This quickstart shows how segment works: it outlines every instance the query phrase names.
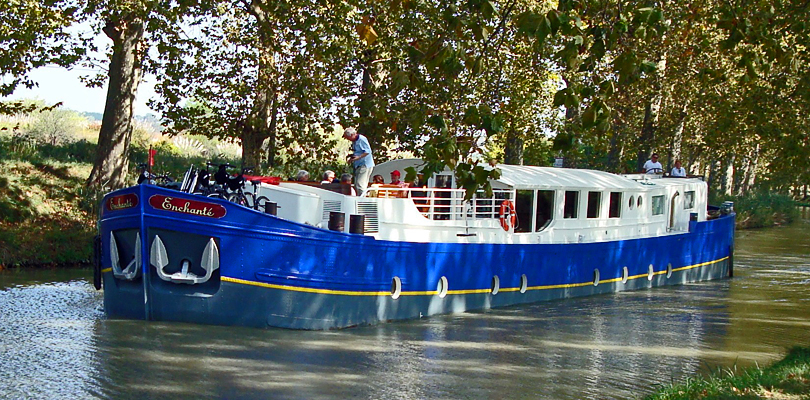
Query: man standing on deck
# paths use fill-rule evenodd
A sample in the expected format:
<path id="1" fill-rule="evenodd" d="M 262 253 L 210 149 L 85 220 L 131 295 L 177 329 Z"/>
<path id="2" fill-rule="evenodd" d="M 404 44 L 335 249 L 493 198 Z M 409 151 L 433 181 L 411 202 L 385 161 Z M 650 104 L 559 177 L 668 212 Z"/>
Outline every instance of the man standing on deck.
<path id="1" fill-rule="evenodd" d="M 357 133 L 355 129 L 350 127 L 345 130 L 343 134 L 344 138 L 351 141 L 353 154 L 347 157 L 347 161 L 352 163 L 354 170 L 354 174 L 355 186 L 358 196 L 362 196 L 367 191 L 370 178 L 374 164 L 371 147 L 366 137 Z"/>
<path id="2" fill-rule="evenodd" d="M 663 174 L 663 169 L 662 164 L 658 160 L 659 156 L 655 153 L 653 153 L 650 160 L 646 161 L 643 167 L 643 172 L 647 174 Z"/>

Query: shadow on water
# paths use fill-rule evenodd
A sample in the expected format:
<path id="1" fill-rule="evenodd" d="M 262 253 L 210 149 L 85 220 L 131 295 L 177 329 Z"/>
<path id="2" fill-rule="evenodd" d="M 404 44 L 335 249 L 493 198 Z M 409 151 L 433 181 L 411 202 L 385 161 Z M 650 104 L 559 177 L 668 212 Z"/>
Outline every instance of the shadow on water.
<path id="1" fill-rule="evenodd" d="M 807 222 L 784 228 L 739 232 L 734 279 L 446 316 L 337 331 L 318 332 L 252 329 L 104 319 L 99 296 L 88 283 L 89 269 L 56 276 L 40 271 L 0 275 L 0 398 L 247 398 L 478 398 L 493 397 L 561 399 L 633 398 L 650 392 L 658 385 L 677 381 L 710 367 L 769 363 L 783 355 L 787 347 L 810 343 L 810 325 L 806 310 L 810 309 L 810 226 Z"/>

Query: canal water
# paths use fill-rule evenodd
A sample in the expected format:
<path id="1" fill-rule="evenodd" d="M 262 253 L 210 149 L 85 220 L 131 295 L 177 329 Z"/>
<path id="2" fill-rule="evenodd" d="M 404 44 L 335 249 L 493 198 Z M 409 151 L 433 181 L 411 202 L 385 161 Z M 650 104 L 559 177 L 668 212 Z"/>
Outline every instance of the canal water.
<path id="1" fill-rule="evenodd" d="M 0 399 L 154 398 L 159 399 L 319 399 L 334 398 L 389 399 L 529 398 L 534 399 L 634 399 L 650 393 L 657 387 L 712 369 L 766 364 L 781 358 L 790 346 L 810 344 L 810 223 L 803 221 L 788 227 L 738 232 L 734 279 L 445 316 L 328 332 L 251 329 L 104 319 L 101 295 L 90 286 L 90 270 L 0 271 Z"/>

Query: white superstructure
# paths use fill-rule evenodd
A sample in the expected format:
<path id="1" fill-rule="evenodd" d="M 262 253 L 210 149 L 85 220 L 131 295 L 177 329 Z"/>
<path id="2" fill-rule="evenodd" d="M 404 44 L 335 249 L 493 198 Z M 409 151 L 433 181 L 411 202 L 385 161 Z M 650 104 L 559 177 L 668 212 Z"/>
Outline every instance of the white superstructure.
<path id="1" fill-rule="evenodd" d="M 344 230 L 349 232 L 351 215 L 364 215 L 364 234 L 384 240 L 424 242 L 481 243 L 571 243 L 598 242 L 656 236 L 681 234 L 688 231 L 690 217 L 703 222 L 707 217 L 707 185 L 699 178 L 664 178 L 652 175 L 618 175 L 600 171 L 527 166 L 497 165 L 502 177 L 492 182 L 493 194 L 490 198 L 479 192 L 471 201 L 464 201 L 465 190 L 457 189 L 451 171 L 445 171 L 430 178 L 425 187 L 403 189 L 383 186 L 369 191 L 370 197 L 347 196 L 316 185 L 283 182 L 279 185 L 261 184 L 257 193 L 277 203 L 279 217 L 324 228 L 329 226 L 330 212 L 342 213 L 345 219 Z M 388 176 L 391 171 L 421 166 L 422 160 L 410 159 L 386 162 L 375 167 L 373 173 Z M 516 215 L 514 219 L 508 213 L 513 209 Z"/>

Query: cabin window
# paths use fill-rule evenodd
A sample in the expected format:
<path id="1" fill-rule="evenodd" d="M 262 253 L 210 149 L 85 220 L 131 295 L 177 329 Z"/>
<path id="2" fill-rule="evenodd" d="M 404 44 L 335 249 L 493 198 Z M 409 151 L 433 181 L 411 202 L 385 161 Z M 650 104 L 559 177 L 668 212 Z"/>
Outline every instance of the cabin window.
<path id="1" fill-rule="evenodd" d="M 621 214 L 621 207 L 622 192 L 611 192 L 610 195 L 609 214 L 609 218 L 620 218 Z"/>
<path id="2" fill-rule="evenodd" d="M 601 192 L 588 192 L 587 207 L 587 218 L 599 218 L 600 214 L 601 204 Z"/>
<path id="3" fill-rule="evenodd" d="M 666 197 L 662 195 L 660 196 L 653 196 L 652 199 L 652 215 L 660 215 L 664 213 L 664 197 Z"/>
<path id="4" fill-rule="evenodd" d="M 579 193 L 578 191 L 566 191 L 564 201 L 564 218 L 569 219 L 574 219 L 578 217 Z"/>
<path id="5" fill-rule="evenodd" d="M 554 198 L 555 192 L 551 190 L 537 190 L 536 213 L 535 231 L 541 231 L 546 228 L 553 218 L 554 206 Z"/>
<path id="6" fill-rule="evenodd" d="M 695 192 L 693 191 L 687 191 L 685 192 L 684 205 L 684 209 L 690 209 L 694 208 L 695 196 Z"/>
<path id="7" fill-rule="evenodd" d="M 634 197 L 631 195 L 628 202 L 628 206 L 631 211 L 634 207 L 635 203 Z"/>
<path id="8" fill-rule="evenodd" d="M 516 190 L 515 209 L 517 216 L 517 222 L 514 231 L 517 232 L 531 232 L 531 219 L 534 191 L 530 190 Z"/>
<path id="9" fill-rule="evenodd" d="M 434 217 L 435 220 L 447 220 L 451 219 L 452 212 L 451 205 L 452 201 L 450 200 L 452 193 L 449 191 L 435 191 L 433 196 L 440 200 L 435 200 Z M 434 187 L 438 189 L 452 189 L 452 175 L 435 175 Z"/>
<path id="10" fill-rule="evenodd" d="M 643 203 L 642 201 L 642 197 L 639 195 L 637 198 L 637 202 L 636 204 L 637 208 L 641 208 Z"/>

